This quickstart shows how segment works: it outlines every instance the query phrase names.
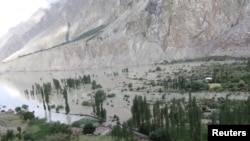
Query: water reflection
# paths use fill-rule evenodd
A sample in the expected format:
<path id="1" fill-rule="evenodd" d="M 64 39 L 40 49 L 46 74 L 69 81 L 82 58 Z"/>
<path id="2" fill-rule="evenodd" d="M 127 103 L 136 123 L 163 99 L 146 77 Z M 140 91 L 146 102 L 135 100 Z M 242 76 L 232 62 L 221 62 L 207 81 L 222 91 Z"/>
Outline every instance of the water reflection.
<path id="1" fill-rule="evenodd" d="M 11 83 L 10 82 L 1 80 L 0 83 L 0 110 L 2 110 L 7 111 L 11 109 L 14 110 L 17 106 L 21 107 L 23 104 L 28 105 L 29 109 L 29 111 L 33 111 L 35 112 L 35 116 L 41 118 L 46 118 L 48 122 L 55 121 L 59 121 L 63 123 L 71 124 L 72 122 L 80 119 L 84 117 L 82 117 L 73 115 L 66 115 L 62 113 L 58 113 L 51 111 L 45 110 L 43 107 L 42 101 L 40 97 L 40 95 L 38 95 L 35 93 L 32 94 L 31 92 L 25 93 L 23 90 L 23 92 L 19 89 L 18 89 Z"/>
<path id="2" fill-rule="evenodd" d="M 152 66 L 145 66 L 135 67 L 137 66 L 129 68 L 129 73 L 124 71 L 124 67 L 111 68 L 101 69 L 87 69 L 83 70 L 61 71 L 54 71 L 32 72 L 11 72 L 0 76 L 0 91 L 1 95 L 0 101 L 0 105 L 4 105 L 8 106 L 4 109 L 13 109 L 18 106 L 25 104 L 29 106 L 29 111 L 34 111 L 36 116 L 41 118 L 45 118 L 49 121 L 59 121 L 65 123 L 71 123 L 74 121 L 85 117 L 75 115 L 91 115 L 93 111 L 93 106 L 84 106 L 81 104 L 85 101 L 94 101 L 94 96 L 95 90 L 93 90 L 92 82 L 95 81 L 97 85 L 94 87 L 99 87 L 99 83 L 105 92 L 113 93 L 117 94 L 116 99 L 108 99 L 103 106 L 105 107 L 109 116 L 117 115 L 121 115 L 120 121 L 126 121 L 131 115 L 130 108 L 130 104 L 123 100 L 124 95 L 121 90 L 125 82 L 132 81 L 132 78 L 137 77 L 139 78 L 144 76 L 144 72 L 149 70 Z M 46 97 L 42 95 L 40 89 L 37 93 L 35 84 L 39 84 L 42 88 L 44 84 L 50 82 L 53 88 L 48 100 L 46 102 Z M 57 79 L 60 83 L 62 89 L 67 85 L 67 102 L 61 90 L 57 90 L 55 84 L 53 83 L 53 79 Z M 67 111 L 65 111 L 66 102 L 70 107 L 70 115 L 63 114 Z M 63 108 L 59 111 L 63 113 L 57 113 L 55 107 L 59 106 L 63 106 Z M 74 82 L 72 86 L 70 86 L 66 79 L 71 79 L 70 82 Z M 50 110 L 52 112 L 48 111 L 48 106 L 55 108 Z M 81 82 L 79 86 L 78 85 L 79 80 L 85 82 Z M 140 92 L 136 92 L 136 94 L 143 94 Z M 6 91 L 5 87 L 9 87 Z M 5 101 L 11 101 L 6 103 Z M 131 95 L 131 99 L 133 98 Z"/>

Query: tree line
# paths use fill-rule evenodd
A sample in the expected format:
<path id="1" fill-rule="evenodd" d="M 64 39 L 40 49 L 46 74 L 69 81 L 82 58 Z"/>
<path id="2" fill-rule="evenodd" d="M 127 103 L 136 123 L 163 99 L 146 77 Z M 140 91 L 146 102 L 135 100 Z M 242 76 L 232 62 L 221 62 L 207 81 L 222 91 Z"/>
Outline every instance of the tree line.
<path id="1" fill-rule="evenodd" d="M 135 96 L 133 101 L 133 105 L 131 108 L 132 118 L 128 121 L 122 124 L 116 125 L 111 134 L 115 139 L 125 139 L 130 140 L 125 138 L 124 134 L 128 134 L 131 133 L 131 129 L 136 132 L 142 133 L 143 134 L 149 136 L 150 140 L 165 141 L 170 141 L 183 140 L 183 138 L 190 140 L 201 141 L 202 139 L 202 130 L 201 123 L 202 113 L 198 105 L 197 106 L 196 98 L 191 96 L 191 93 L 187 104 L 182 100 L 173 99 L 170 104 L 165 104 L 157 100 L 153 105 L 148 104 L 146 97 L 139 96 Z M 127 131 L 120 132 L 125 125 Z"/>

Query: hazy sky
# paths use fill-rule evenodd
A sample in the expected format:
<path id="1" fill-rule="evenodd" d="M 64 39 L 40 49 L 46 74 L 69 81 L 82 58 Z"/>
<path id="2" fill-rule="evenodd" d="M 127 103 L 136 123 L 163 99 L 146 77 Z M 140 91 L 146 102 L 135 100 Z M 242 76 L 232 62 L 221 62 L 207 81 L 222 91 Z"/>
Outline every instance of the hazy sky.
<path id="1" fill-rule="evenodd" d="M 48 8 L 50 3 L 57 1 L 58 0 L 0 0 L 0 20 L 1 18 L 0 27 L 0 37 L 7 33 L 9 29 L 17 25 L 21 22 L 26 20 L 35 12 L 40 8 Z"/>

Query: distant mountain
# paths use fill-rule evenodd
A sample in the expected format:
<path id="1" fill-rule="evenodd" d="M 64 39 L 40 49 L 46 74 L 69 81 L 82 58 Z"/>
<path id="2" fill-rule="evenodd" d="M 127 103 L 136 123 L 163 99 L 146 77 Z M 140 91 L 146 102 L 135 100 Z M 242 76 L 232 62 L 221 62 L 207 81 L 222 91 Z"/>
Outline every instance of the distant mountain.
<path id="1" fill-rule="evenodd" d="M 23 23 L 12 29 L 5 36 L 0 39 L 0 58 L 2 61 L 1 70 L 17 70 L 15 71 L 27 70 L 37 71 L 44 70 L 58 70 L 115 66 L 136 65 L 149 64 L 166 60 L 168 61 L 182 59 L 186 59 L 214 55 L 228 55 L 238 57 L 250 57 L 250 5 L 248 0 L 225 0 L 221 1 L 209 0 L 211 1 L 203 0 L 198 1 L 192 0 L 183 1 L 175 0 L 75 0 L 60 0 L 59 2 L 52 5 L 50 9 L 41 9 L 34 14 L 27 22 Z"/>

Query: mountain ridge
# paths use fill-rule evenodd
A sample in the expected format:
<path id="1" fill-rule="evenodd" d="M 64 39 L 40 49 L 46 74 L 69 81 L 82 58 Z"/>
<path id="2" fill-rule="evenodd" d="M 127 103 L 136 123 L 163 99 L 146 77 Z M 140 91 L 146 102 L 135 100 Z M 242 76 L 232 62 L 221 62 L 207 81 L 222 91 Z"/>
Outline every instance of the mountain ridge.
<path id="1" fill-rule="evenodd" d="M 127 0 L 114 2 L 110 0 L 104 1 L 99 1 L 95 0 L 89 1 L 73 0 L 75 1 L 62 0 L 52 6 L 51 9 L 43 11 L 44 14 L 38 23 L 31 26 L 29 31 L 34 31 L 31 33 L 26 31 L 26 36 L 18 34 L 19 40 L 15 41 L 7 39 L 1 39 L 0 50 L 0 59 L 4 60 L 2 64 L 4 70 L 56 70 L 90 68 L 94 68 L 110 66 L 129 65 L 139 65 L 157 63 L 165 60 L 169 61 L 183 59 L 189 59 L 213 55 L 227 55 L 237 57 L 250 57 L 249 40 L 250 27 L 249 26 L 249 1 L 245 0 L 237 1 L 230 0 L 224 1 L 206 1 L 204 0 L 197 2 L 193 0 L 188 1 L 168 0 Z M 10 50 L 10 46 L 14 46 L 14 50 Z M 20 24 L 16 29 L 20 30 Z M 17 33 L 15 30 L 11 32 Z"/>

